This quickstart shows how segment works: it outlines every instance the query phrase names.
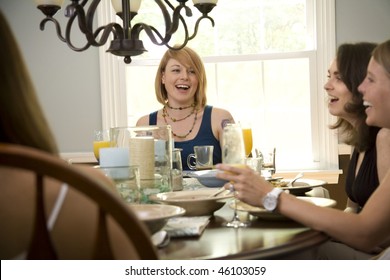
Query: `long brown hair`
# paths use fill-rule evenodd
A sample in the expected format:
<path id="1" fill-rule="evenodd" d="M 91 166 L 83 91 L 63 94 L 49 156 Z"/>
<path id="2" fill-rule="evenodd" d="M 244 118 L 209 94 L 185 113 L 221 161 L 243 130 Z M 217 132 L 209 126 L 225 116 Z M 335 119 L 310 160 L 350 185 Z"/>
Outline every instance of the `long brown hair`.
<path id="1" fill-rule="evenodd" d="M 352 94 L 352 100 L 345 105 L 344 110 L 349 113 L 354 115 L 356 119 L 355 127 L 353 126 L 347 121 L 339 117 L 335 124 L 331 125 L 330 128 L 335 129 L 339 128 L 341 132 L 345 137 L 344 142 L 355 147 L 359 151 L 364 151 L 375 145 L 376 137 L 380 128 L 369 126 L 365 122 L 366 118 L 365 107 L 363 104 L 362 94 L 358 90 L 358 86 L 361 84 L 365 77 L 367 72 L 367 68 L 372 52 L 377 45 L 376 43 L 362 42 L 361 43 L 351 44 L 343 44 L 338 47 L 336 58 L 337 66 L 341 79 L 348 89 Z"/>
<path id="2" fill-rule="evenodd" d="M 52 153 L 58 153 L 58 149 L 54 138 L 37 98 L 34 87 L 26 67 L 21 53 L 9 25 L 0 10 L 0 142 L 13 143 L 32 147 Z"/>

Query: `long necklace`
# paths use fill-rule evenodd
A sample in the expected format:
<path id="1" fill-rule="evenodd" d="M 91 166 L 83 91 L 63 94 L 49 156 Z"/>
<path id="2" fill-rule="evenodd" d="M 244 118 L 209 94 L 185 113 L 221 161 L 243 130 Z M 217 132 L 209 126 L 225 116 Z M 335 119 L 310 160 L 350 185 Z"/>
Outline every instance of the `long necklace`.
<path id="1" fill-rule="evenodd" d="M 164 120 L 166 116 L 170 118 L 172 122 L 178 122 L 186 119 L 191 116 L 195 112 L 196 108 L 197 107 L 193 107 L 193 110 L 186 116 L 180 119 L 177 119 L 170 116 L 165 106 L 163 108 L 163 114 Z M 191 107 L 186 107 L 188 108 L 192 107 L 190 106 Z"/>
<path id="2" fill-rule="evenodd" d="M 166 105 L 167 107 L 173 110 L 180 110 L 189 109 L 187 108 L 195 107 L 196 105 L 196 103 L 192 103 L 191 105 L 184 107 L 173 107 L 169 105 L 169 102 L 167 102 Z"/>
<path id="3" fill-rule="evenodd" d="M 189 131 L 184 135 L 179 135 L 173 132 L 173 129 L 172 131 L 172 135 L 175 137 L 183 139 L 185 138 L 192 132 L 197 120 L 197 115 L 198 111 L 195 106 L 194 109 L 189 116 L 193 114 L 195 111 L 194 120 L 194 121 Z M 168 126 L 168 123 L 166 119 L 166 115 L 163 113 L 163 117 L 166 125 L 167 124 Z M 166 111 L 165 107 L 164 106 L 163 112 L 165 110 Z M 188 117 L 187 115 L 186 119 Z"/>

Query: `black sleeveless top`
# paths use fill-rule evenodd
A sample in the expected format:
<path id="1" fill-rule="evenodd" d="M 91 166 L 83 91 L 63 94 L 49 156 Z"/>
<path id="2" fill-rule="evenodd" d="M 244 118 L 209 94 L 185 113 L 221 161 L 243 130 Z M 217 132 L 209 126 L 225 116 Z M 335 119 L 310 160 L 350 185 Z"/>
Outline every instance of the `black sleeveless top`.
<path id="1" fill-rule="evenodd" d="M 181 154 L 182 160 L 183 170 L 190 170 L 187 164 L 187 158 L 189 154 L 194 153 L 193 147 L 201 145 L 214 145 L 213 156 L 213 164 L 222 163 L 222 154 L 221 147 L 219 141 L 215 137 L 212 130 L 211 121 L 212 106 L 206 105 L 204 111 L 200 128 L 197 134 L 194 139 L 185 141 L 177 142 L 175 140 L 174 147 L 177 148 L 182 148 Z M 157 111 L 149 114 L 149 125 L 157 125 Z"/>
<path id="2" fill-rule="evenodd" d="M 366 151 L 366 152 L 358 173 L 355 179 L 356 167 L 359 153 L 355 148 L 350 161 L 346 178 L 346 192 L 349 198 L 354 202 L 358 204 L 361 208 L 364 206 L 368 199 L 378 186 L 379 185 L 379 181 L 377 169 L 377 164 L 376 147 L 374 146 Z"/>

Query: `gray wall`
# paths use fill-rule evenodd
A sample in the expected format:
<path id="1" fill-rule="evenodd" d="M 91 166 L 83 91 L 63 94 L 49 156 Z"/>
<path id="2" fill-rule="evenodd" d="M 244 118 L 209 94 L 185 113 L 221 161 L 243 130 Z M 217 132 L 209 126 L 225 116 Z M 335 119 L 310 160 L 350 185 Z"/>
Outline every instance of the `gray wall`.
<path id="1" fill-rule="evenodd" d="M 100 83 L 98 51 L 95 47 L 80 53 L 72 51 L 57 38 L 53 26 L 49 22 L 44 32 L 39 30 L 39 24 L 44 15 L 36 8 L 33 0 L 0 0 L 0 8 L 8 19 L 20 45 L 34 82 L 40 99 L 60 147 L 61 152 L 88 152 L 92 151 L 91 145 L 93 129 L 101 127 Z M 336 0 L 336 12 L 337 44 L 345 42 L 370 41 L 380 42 L 390 38 L 390 0 Z M 57 18 L 63 18 L 61 9 Z"/>
<path id="2" fill-rule="evenodd" d="M 98 49 L 91 48 L 83 52 L 75 52 L 71 50 L 61 41 L 57 38 L 53 24 L 48 22 L 44 31 L 39 30 L 39 23 L 44 17 L 41 11 L 37 9 L 33 0 L 0 0 L 0 8 L 7 18 L 16 36 L 30 72 L 42 105 L 60 148 L 61 152 L 87 152 L 92 151 L 93 129 L 101 127 L 100 79 Z M 58 13 L 58 18 L 64 18 L 62 9 Z"/>
<path id="3" fill-rule="evenodd" d="M 336 40 L 338 45 L 345 42 L 369 41 L 376 42 L 381 42 L 390 39 L 390 0 L 336 0 Z"/>

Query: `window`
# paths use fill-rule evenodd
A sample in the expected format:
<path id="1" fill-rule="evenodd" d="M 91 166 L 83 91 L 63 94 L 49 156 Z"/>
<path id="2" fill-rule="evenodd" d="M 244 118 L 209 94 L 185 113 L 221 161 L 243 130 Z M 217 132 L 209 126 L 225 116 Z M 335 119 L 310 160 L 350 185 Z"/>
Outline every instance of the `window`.
<path id="1" fill-rule="evenodd" d="M 329 130 L 328 125 L 334 122 L 327 109 L 325 92 L 323 88 L 326 78 L 327 68 L 335 53 L 334 11 L 334 1 L 296 0 L 249 0 L 243 1 L 221 0 L 211 14 L 216 23 L 214 29 L 206 19 L 201 22 L 198 36 L 187 44 L 201 55 L 206 67 L 208 82 L 208 104 L 227 109 L 232 113 L 236 121 L 248 121 L 252 123 L 254 146 L 262 151 L 276 146 L 276 158 L 278 170 L 306 169 L 311 170 L 329 170 L 338 169 L 337 135 L 334 130 Z M 134 58 L 130 65 L 125 65 L 121 58 L 109 57 L 102 52 L 102 92 L 103 122 L 105 126 L 133 125 L 140 116 L 162 108 L 154 96 L 154 79 L 159 60 L 165 51 L 165 47 L 155 47 L 146 36 L 143 40 L 148 53 Z M 139 15 L 139 21 L 149 22 L 155 5 L 154 1 L 143 1 Z M 194 18 L 198 16 L 193 8 Z"/>

